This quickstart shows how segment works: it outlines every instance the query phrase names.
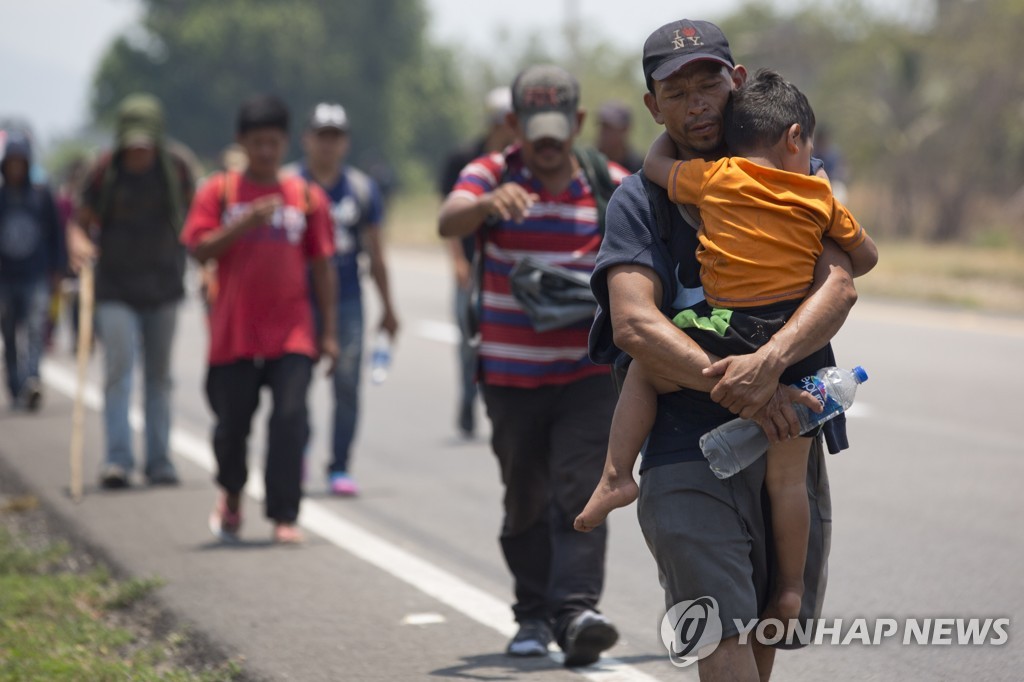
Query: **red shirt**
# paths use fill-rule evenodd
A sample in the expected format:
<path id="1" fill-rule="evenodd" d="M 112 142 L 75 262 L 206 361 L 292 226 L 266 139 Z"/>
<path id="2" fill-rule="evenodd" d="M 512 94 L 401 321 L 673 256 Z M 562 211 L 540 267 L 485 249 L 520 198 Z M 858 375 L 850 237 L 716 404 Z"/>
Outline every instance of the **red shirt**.
<path id="1" fill-rule="evenodd" d="M 192 252 L 209 234 L 222 229 L 259 197 L 276 194 L 282 196 L 283 205 L 276 211 L 270 223 L 251 229 L 217 258 L 218 293 L 209 315 L 210 336 L 209 363 L 213 366 L 251 358 L 277 358 L 287 354 L 301 354 L 314 358 L 318 357 L 307 271 L 310 261 L 330 257 L 334 251 L 332 229 L 325 196 L 319 188 L 296 177 L 289 177 L 271 185 L 256 184 L 239 175 L 220 174 L 213 177 L 197 192 L 181 235 L 181 242 Z"/>

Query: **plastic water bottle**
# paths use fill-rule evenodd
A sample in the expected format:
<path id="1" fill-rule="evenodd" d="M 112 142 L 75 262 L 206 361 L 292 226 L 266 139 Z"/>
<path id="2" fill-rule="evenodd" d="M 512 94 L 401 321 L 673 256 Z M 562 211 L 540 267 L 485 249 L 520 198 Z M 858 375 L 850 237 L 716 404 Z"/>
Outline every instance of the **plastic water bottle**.
<path id="1" fill-rule="evenodd" d="M 372 384 L 379 385 L 385 381 L 389 372 L 391 361 L 391 341 L 390 336 L 386 331 L 382 330 L 377 334 L 373 348 L 372 347 L 370 376 Z"/>
<path id="2" fill-rule="evenodd" d="M 743 469 L 765 453 L 769 445 L 768 437 L 757 423 L 751 420 L 736 418 L 703 435 L 698 443 L 715 476 L 721 479 L 730 477 Z M 823 407 L 822 412 L 816 413 L 802 404 L 793 404 L 803 435 L 848 409 L 852 405 L 858 385 L 869 379 L 866 371 L 858 365 L 852 371 L 833 367 L 824 368 L 792 385 L 813 395 Z"/>

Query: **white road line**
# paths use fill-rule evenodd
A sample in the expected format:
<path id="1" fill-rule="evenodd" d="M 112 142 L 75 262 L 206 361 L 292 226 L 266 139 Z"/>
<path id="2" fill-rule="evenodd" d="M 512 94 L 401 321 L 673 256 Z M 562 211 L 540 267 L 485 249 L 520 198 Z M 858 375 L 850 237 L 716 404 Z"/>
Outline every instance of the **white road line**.
<path id="1" fill-rule="evenodd" d="M 343 549 L 506 637 L 512 637 L 516 631 L 509 604 L 409 552 L 386 541 L 341 516 L 326 505 L 306 498 L 302 503 L 301 526 Z M 200 438 L 179 428 L 172 427 L 170 439 L 172 449 L 182 457 L 209 472 L 214 472 L 215 460 L 208 439 Z M 653 682 L 657 679 L 614 658 L 603 657 L 597 667 L 574 670 L 579 674 L 596 682 Z M 45 382 L 56 391 L 74 399 L 77 380 L 73 371 L 52 362 L 43 361 L 42 375 Z M 259 503 L 263 500 L 262 472 L 251 466 L 247 494 Z M 102 408 L 102 396 L 95 385 L 87 384 L 83 400 L 88 408 L 98 411 Z M 129 416 L 133 428 L 138 432 L 143 424 L 142 411 L 133 406 Z M 553 651 L 550 658 L 561 664 L 563 654 Z"/>
<path id="2" fill-rule="evenodd" d="M 433 320 L 417 320 L 415 329 L 417 336 L 429 340 L 452 344 L 458 343 L 460 339 L 460 332 L 458 327 L 453 323 Z"/>

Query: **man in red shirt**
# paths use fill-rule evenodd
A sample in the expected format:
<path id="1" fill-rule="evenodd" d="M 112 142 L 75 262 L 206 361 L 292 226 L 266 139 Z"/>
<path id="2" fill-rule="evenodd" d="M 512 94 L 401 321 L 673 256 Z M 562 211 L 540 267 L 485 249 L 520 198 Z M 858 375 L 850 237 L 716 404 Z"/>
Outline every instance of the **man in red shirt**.
<path id="1" fill-rule="evenodd" d="M 303 539 L 295 525 L 300 505 L 302 460 L 309 434 L 307 394 L 314 362 L 323 354 L 333 366 L 338 354 L 335 333 L 334 275 L 329 263 L 335 249 L 326 198 L 320 189 L 297 177 L 279 178 L 279 171 L 287 147 L 289 114 L 285 105 L 276 97 L 261 94 L 246 101 L 239 110 L 236 140 L 246 151 L 249 161 L 245 174 L 227 172 L 214 177 L 196 194 L 181 239 L 201 264 L 213 259 L 217 262 L 218 295 L 210 311 L 209 369 L 206 384 L 207 398 L 216 417 L 213 445 L 218 465 L 217 482 L 223 490 L 210 518 L 211 531 L 224 540 L 236 540 L 241 523 L 241 494 L 247 478 L 246 443 L 262 386 L 270 387 L 274 407 L 269 421 L 265 479 L 266 516 L 273 521 L 275 542 L 297 543 Z M 323 324 L 319 340 L 314 327 L 307 272 L 311 272 L 315 296 Z"/>

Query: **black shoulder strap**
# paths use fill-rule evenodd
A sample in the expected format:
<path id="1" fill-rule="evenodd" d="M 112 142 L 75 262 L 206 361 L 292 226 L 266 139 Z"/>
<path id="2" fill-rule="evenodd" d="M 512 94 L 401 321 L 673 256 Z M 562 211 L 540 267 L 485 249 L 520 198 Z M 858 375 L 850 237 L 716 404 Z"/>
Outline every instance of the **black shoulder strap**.
<path id="1" fill-rule="evenodd" d="M 605 218 L 607 206 L 616 186 L 609 173 L 607 157 L 596 149 L 589 147 L 579 147 L 574 150 L 578 162 L 593 192 L 597 206 L 599 231 L 603 237 L 605 230 Z"/>
<path id="2" fill-rule="evenodd" d="M 669 198 L 666 190 L 652 182 L 640 170 L 639 174 L 643 181 L 644 188 L 653 211 L 658 228 L 658 236 L 667 246 L 669 242 L 670 231 L 674 221 L 674 216 L 677 212 Z"/>

